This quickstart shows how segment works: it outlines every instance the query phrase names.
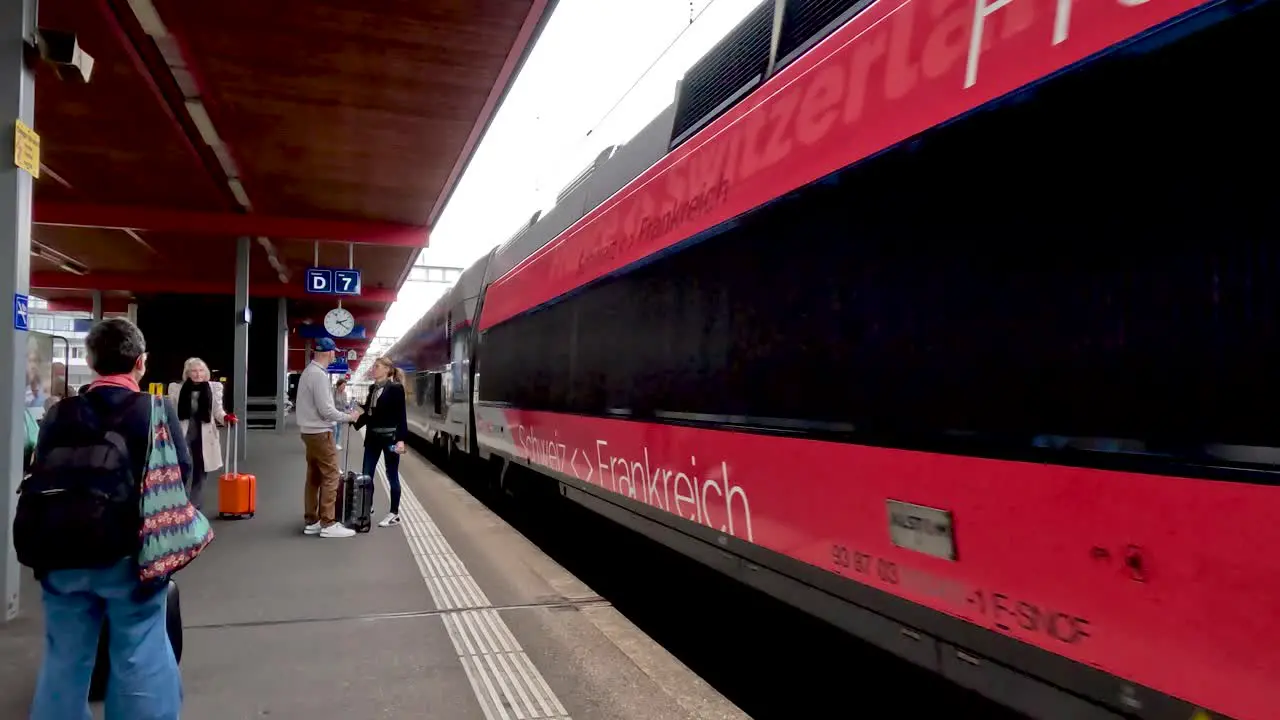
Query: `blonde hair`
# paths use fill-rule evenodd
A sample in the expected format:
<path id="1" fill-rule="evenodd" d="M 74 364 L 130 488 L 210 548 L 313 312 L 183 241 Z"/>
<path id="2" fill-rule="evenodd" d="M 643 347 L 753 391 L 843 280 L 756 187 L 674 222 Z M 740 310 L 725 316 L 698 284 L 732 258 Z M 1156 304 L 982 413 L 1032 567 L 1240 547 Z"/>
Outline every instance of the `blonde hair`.
<path id="1" fill-rule="evenodd" d="M 211 371 L 207 363 L 200 358 L 196 357 L 188 358 L 184 363 L 182 377 L 184 381 L 189 380 L 191 371 L 201 365 L 210 376 L 209 380 L 212 380 Z"/>
<path id="2" fill-rule="evenodd" d="M 404 384 L 405 378 L 403 371 L 400 368 L 396 367 L 390 357 L 386 356 L 381 356 L 375 360 L 375 364 L 380 364 L 387 368 L 389 378 L 393 381 L 400 384 Z"/>

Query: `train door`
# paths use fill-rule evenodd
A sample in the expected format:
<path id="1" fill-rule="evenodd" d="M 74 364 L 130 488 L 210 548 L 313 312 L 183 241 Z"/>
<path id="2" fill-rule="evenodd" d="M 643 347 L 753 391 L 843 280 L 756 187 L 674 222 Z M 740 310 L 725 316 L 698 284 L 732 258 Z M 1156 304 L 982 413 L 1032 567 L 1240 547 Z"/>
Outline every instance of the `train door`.
<path id="1" fill-rule="evenodd" d="M 469 334 L 466 330 L 454 334 L 451 350 L 451 362 L 449 367 L 451 375 L 451 394 L 449 400 L 451 404 L 464 402 L 468 395 L 468 378 L 469 360 L 466 339 Z"/>

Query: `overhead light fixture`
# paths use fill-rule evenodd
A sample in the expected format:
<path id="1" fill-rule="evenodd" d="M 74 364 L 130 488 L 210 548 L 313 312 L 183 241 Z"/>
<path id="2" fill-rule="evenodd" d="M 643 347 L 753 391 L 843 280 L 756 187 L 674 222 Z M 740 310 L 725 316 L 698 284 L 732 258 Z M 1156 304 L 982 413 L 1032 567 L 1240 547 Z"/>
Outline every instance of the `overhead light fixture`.
<path id="1" fill-rule="evenodd" d="M 154 38 L 164 38 L 168 36 L 168 31 L 151 0 L 128 0 L 129 5 L 135 17 L 146 34 Z"/>
<path id="2" fill-rule="evenodd" d="M 222 142 L 206 109 L 202 102 L 197 99 L 189 99 L 184 102 L 185 108 L 204 142 L 211 146 L 221 145 Z"/>
<path id="3" fill-rule="evenodd" d="M 252 210 L 252 205 L 242 184 L 237 178 L 230 178 L 227 182 L 230 190 L 238 203 L 247 210 Z"/>
<path id="4" fill-rule="evenodd" d="M 89 268 L 82 263 L 71 257 L 37 241 L 32 241 L 32 247 L 31 254 L 55 265 L 62 271 L 81 276 L 89 274 Z"/>

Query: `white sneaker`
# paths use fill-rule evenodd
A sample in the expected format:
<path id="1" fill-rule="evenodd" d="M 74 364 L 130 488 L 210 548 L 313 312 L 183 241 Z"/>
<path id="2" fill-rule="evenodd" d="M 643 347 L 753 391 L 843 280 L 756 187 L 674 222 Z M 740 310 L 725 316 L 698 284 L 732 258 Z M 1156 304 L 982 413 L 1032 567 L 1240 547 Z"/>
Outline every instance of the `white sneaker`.
<path id="1" fill-rule="evenodd" d="M 306 535 L 315 535 L 320 533 L 322 529 L 322 524 L 319 521 L 305 526 L 302 532 Z"/>
<path id="2" fill-rule="evenodd" d="M 347 538 L 356 535 L 356 531 L 347 527 L 340 523 L 336 522 L 320 530 L 319 535 L 322 538 Z"/>
<path id="3" fill-rule="evenodd" d="M 395 513 L 388 513 L 383 520 L 379 522 L 379 527 L 385 528 L 400 524 L 401 520 L 400 516 Z"/>

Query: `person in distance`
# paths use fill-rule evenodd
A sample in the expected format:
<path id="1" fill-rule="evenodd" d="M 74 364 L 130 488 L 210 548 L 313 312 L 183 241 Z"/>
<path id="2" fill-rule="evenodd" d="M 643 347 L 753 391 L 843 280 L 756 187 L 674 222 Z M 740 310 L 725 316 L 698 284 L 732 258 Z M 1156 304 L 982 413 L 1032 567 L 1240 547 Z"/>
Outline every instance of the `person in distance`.
<path id="1" fill-rule="evenodd" d="M 193 469 L 188 491 L 190 501 L 198 509 L 202 509 L 202 488 L 208 473 L 218 471 L 222 466 L 222 450 L 217 427 L 226 424 L 230 418 L 225 411 L 223 400 L 224 389 L 222 383 L 211 380 L 210 370 L 202 359 L 192 357 L 184 363 L 182 384 L 171 383 L 169 387 L 169 397 L 176 407 L 185 442 L 192 460 Z"/>
<path id="2" fill-rule="evenodd" d="M 299 378 L 295 414 L 305 448 L 307 469 L 304 502 L 304 533 L 325 538 L 343 538 L 355 536 L 355 531 L 336 521 L 336 506 L 340 475 L 337 450 L 334 435 L 334 423 L 358 421 L 360 410 L 344 413 L 336 408 L 327 368 L 333 363 L 337 348 L 333 340 L 327 337 L 316 340 L 313 359 Z"/>
<path id="3" fill-rule="evenodd" d="M 399 506 L 401 497 L 401 485 L 398 470 L 400 456 L 405 452 L 405 442 L 408 436 L 403 370 L 396 368 L 390 358 L 383 356 L 374 361 L 372 372 L 375 380 L 363 409 L 364 414 L 355 422 L 355 428 L 368 427 L 365 440 L 362 472 L 370 477 L 374 474 L 380 455 L 385 459 L 385 468 L 390 490 L 390 511 L 378 525 L 384 528 L 400 524 Z"/>

